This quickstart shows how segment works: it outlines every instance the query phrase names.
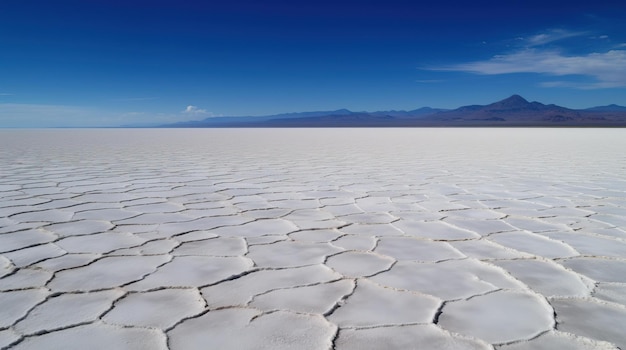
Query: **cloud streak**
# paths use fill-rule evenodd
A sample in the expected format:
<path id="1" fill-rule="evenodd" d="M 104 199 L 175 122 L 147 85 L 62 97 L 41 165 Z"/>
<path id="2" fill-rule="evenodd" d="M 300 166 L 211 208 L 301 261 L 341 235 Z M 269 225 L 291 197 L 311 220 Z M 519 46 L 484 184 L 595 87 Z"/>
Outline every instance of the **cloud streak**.
<path id="1" fill-rule="evenodd" d="M 441 67 L 432 68 L 431 70 L 448 71 L 457 71 L 485 75 L 495 75 L 519 73 L 535 73 L 559 76 L 577 75 L 592 78 L 595 82 L 585 83 L 552 82 L 544 83 L 544 87 L 572 87 L 582 89 L 598 89 L 603 88 L 626 87 L 626 50 L 612 50 L 601 53 L 591 53 L 584 55 L 574 55 L 568 56 L 563 54 L 558 50 L 542 50 L 534 48 L 529 48 L 509 54 L 495 56 L 488 60 L 471 62 Z"/>
<path id="2" fill-rule="evenodd" d="M 561 40 L 587 34 L 586 32 L 577 32 L 560 29 L 555 29 L 545 33 L 541 33 L 530 37 L 524 40 L 531 47 L 544 45 L 550 43 Z"/>
<path id="3" fill-rule="evenodd" d="M 197 106 L 189 105 L 188 105 L 182 113 L 190 115 L 209 115 L 209 116 L 213 115 L 212 113 L 207 111 L 208 110 L 198 108 Z"/>

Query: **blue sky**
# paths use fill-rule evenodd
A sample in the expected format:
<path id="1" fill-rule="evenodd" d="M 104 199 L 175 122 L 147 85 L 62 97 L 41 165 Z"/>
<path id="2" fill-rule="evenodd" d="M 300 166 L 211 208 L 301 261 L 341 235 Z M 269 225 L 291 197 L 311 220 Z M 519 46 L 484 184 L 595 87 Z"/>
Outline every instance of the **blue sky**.
<path id="1" fill-rule="evenodd" d="M 357 0 L 281 1 L 90 0 L 22 0 L 0 2 L 0 127 L 103 126 L 142 123 L 162 123 L 202 119 L 212 116 L 263 115 L 290 112 L 347 108 L 355 112 L 426 107 L 454 108 L 468 104 L 487 104 L 517 93 L 529 99 L 578 109 L 614 103 L 626 106 L 626 4 L 619 1 L 554 2 L 544 1 L 459 1 Z"/>

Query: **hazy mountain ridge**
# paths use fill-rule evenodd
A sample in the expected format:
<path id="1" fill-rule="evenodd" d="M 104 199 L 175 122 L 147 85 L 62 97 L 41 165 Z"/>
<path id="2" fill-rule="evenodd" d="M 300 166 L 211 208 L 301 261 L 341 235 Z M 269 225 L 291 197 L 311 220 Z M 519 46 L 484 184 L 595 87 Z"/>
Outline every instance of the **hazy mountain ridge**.
<path id="1" fill-rule="evenodd" d="M 586 109 L 584 110 L 587 111 L 593 111 L 610 112 L 621 111 L 626 112 L 626 108 L 625 106 L 621 106 L 614 104 L 609 104 L 611 105 L 603 106 L 599 106 Z"/>
<path id="2" fill-rule="evenodd" d="M 448 127 L 521 127 L 525 126 L 530 127 L 626 127 L 626 107 L 615 105 L 602 106 L 585 109 L 571 109 L 551 104 L 547 105 L 539 102 L 530 102 L 517 94 L 508 98 L 486 105 L 469 105 L 450 110 L 425 107 L 409 111 L 401 111 L 353 112 L 346 109 L 327 111 L 292 113 L 255 117 L 213 117 L 198 121 L 192 121 L 165 125 L 161 127 L 429 127 L 433 126 Z"/>

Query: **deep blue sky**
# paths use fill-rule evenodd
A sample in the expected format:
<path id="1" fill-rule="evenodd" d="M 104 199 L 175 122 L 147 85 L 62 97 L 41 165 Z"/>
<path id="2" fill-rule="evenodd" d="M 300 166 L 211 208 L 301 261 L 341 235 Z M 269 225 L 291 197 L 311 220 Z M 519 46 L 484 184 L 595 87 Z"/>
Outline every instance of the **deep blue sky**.
<path id="1" fill-rule="evenodd" d="M 551 2 L 547 0 L 452 1 L 448 0 L 418 1 L 384 0 L 258 1 L 242 0 L 215 1 L 153 0 L 149 1 L 87 0 L 18 0 L 0 2 L 0 126 L 101 126 L 140 123 L 157 123 L 202 119 L 214 115 L 263 115 L 288 112 L 339 109 L 364 110 L 413 109 L 424 106 L 454 108 L 468 104 L 487 104 L 518 93 L 530 100 L 578 108 L 615 103 L 626 106 L 626 3 L 619 1 Z"/>

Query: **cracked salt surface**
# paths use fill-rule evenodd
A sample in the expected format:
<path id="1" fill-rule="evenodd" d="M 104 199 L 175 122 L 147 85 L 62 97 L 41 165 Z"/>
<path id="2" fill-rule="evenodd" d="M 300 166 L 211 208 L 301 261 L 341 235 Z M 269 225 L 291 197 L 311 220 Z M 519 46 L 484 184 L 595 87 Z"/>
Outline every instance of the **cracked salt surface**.
<path id="1" fill-rule="evenodd" d="M 122 328 L 96 323 L 75 327 L 31 337 L 26 338 L 21 342 L 14 346 L 15 349 L 35 349 L 58 348 L 77 350 L 86 349 L 104 350 L 107 349 L 137 349 L 154 350 L 167 349 L 165 334 L 154 330 L 135 328 Z"/>
<path id="2" fill-rule="evenodd" d="M 497 347 L 500 350 L 554 350 L 558 349 L 569 350 L 617 350 L 618 348 L 609 342 L 599 341 L 594 341 L 590 339 L 565 333 L 551 331 L 531 340 L 518 342 Z"/>
<path id="3" fill-rule="evenodd" d="M 445 332 L 430 323 L 425 325 L 411 325 L 391 327 L 360 329 L 346 329 L 340 331 L 336 344 L 336 349 L 341 350 L 347 350 L 352 349 L 356 350 L 367 349 L 375 350 L 380 349 L 435 349 L 458 350 L 487 350 L 492 348 L 487 344 L 480 341 L 458 337 Z"/>
<path id="4" fill-rule="evenodd" d="M 452 302 L 445 305 L 439 318 L 439 324 L 445 329 L 462 334 L 479 338 L 491 343 L 503 343 L 532 338 L 553 328 L 552 309 L 547 302 L 531 294 L 511 291 L 495 291 L 497 292 L 476 296 L 469 299 Z"/>
<path id="5" fill-rule="evenodd" d="M 454 300 L 469 297 L 504 288 L 512 289 L 523 288 L 523 285 L 510 277 L 502 270 L 492 265 L 472 259 L 465 260 L 450 260 L 437 263 L 398 262 L 388 271 L 372 277 L 373 281 L 386 286 L 428 294 L 446 300 Z"/>
<path id="6" fill-rule="evenodd" d="M 358 280 L 358 287 L 337 310 L 336 310 L 327 318 L 332 322 L 343 328 L 368 327 L 387 325 L 398 325 L 416 323 L 428 323 L 432 321 L 440 304 L 440 300 L 431 296 L 386 288 L 371 282 L 366 279 Z"/>
<path id="7" fill-rule="evenodd" d="M 458 259 L 466 257 L 456 250 L 448 243 L 437 241 L 436 242 L 410 237 L 382 237 L 375 250 L 377 253 L 390 256 L 400 260 L 408 260 L 433 262 L 451 259 Z"/>
<path id="8" fill-rule="evenodd" d="M 0 349 L 84 348 L 169 349 L 220 348 L 261 349 L 371 349 L 390 348 L 471 349 L 626 349 L 623 326 L 626 322 L 626 177 L 623 130 L 581 129 L 318 129 L 121 130 L 0 130 L 0 215 Z"/>
<path id="9" fill-rule="evenodd" d="M 389 257 L 368 252 L 361 252 L 347 251 L 332 256 L 327 259 L 326 265 L 345 276 L 351 278 L 371 276 L 389 269 L 394 264 L 395 260 Z"/>
<path id="10" fill-rule="evenodd" d="M 588 285 L 583 282 L 583 278 L 576 274 L 565 269 L 561 266 L 553 262 L 527 259 L 520 259 L 518 260 L 499 260 L 492 263 L 503 268 L 516 278 L 524 283 L 533 290 L 546 296 L 585 297 L 589 295 L 590 291 Z"/>
<path id="11" fill-rule="evenodd" d="M 43 303 L 36 306 L 29 314 L 27 318 L 20 321 L 14 326 L 15 330 L 22 334 L 27 335 L 41 333 L 46 333 L 54 330 L 61 329 L 80 324 L 94 322 L 106 311 L 110 309 L 113 301 L 121 297 L 125 293 L 119 289 L 113 289 L 99 292 L 71 294 L 62 294 L 48 299 Z M 79 305 L 74 312 L 67 312 L 73 309 L 75 305 Z"/>
<path id="12" fill-rule="evenodd" d="M 324 349 L 329 347 L 336 327 L 331 325 L 321 315 L 306 315 L 283 311 L 263 314 L 259 311 L 254 309 L 225 309 L 223 310 L 211 311 L 200 317 L 186 321 L 169 332 L 171 341 L 172 347 L 183 349 L 204 349 L 209 348 L 226 349 Z"/>
<path id="13" fill-rule="evenodd" d="M 249 305 L 264 311 L 277 310 L 290 310 L 301 313 L 309 313 L 324 314 L 331 310 L 336 303 L 344 296 L 349 294 L 354 288 L 354 282 L 347 280 L 340 280 L 340 281 L 309 286 L 286 289 L 280 289 L 271 291 L 265 294 L 257 295 Z"/>
<path id="14" fill-rule="evenodd" d="M 556 313 L 560 330 L 593 338 L 605 340 L 614 344 L 622 349 L 626 347 L 626 334 L 623 327 L 626 322 L 626 308 L 620 305 L 615 305 L 600 303 L 589 300 L 582 301 L 565 299 L 557 299 L 551 301 Z M 585 317 L 578 317 L 583 314 Z"/>
<path id="15" fill-rule="evenodd" d="M 204 311 L 205 304 L 204 300 L 197 289 L 162 289 L 156 291 L 141 293 L 133 293 L 116 302 L 115 305 L 102 319 L 105 323 L 114 324 L 125 326 L 150 327 L 165 329 L 169 328 L 177 324 L 182 319 L 193 316 Z"/>

